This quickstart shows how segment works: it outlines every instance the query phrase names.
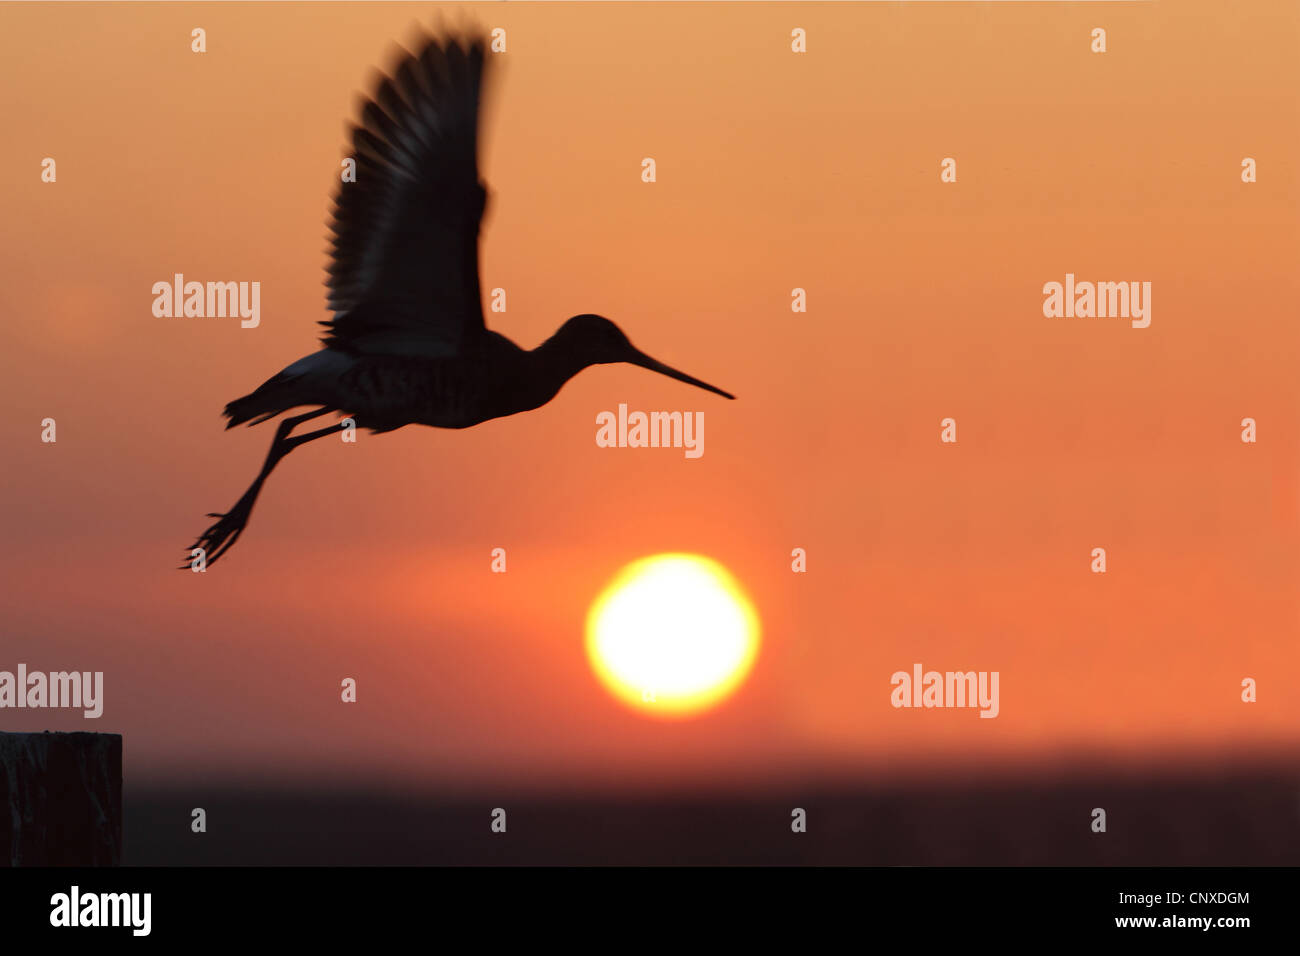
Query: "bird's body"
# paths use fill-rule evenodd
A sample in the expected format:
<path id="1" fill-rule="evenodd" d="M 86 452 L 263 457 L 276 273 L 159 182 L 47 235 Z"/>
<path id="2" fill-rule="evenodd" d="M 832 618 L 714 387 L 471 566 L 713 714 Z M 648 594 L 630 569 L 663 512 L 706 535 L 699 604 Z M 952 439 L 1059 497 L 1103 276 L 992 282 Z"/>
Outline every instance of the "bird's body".
<path id="1" fill-rule="evenodd" d="M 484 325 L 478 272 L 479 229 L 488 194 L 477 173 L 477 131 L 484 64 L 483 44 L 430 39 L 419 53 L 406 53 L 390 77 L 382 77 L 351 133 L 356 182 L 342 181 L 334 208 L 329 304 L 334 313 L 320 350 L 293 363 L 251 393 L 226 405 L 227 428 L 247 422 L 254 425 L 302 406 L 316 409 L 281 421 L 262 471 L 240 501 L 197 540 L 190 555 L 211 564 L 233 544 L 247 523 L 261 486 L 278 461 L 300 444 L 343 430 L 342 423 L 293 436 L 297 425 L 332 412 L 345 415 L 358 427 L 384 433 L 411 424 L 458 429 L 536 408 L 550 401 L 568 379 L 590 365 L 628 361 L 730 398 L 729 394 L 656 361 L 635 348 L 613 322 L 593 314 L 575 315 L 539 347 L 527 351 Z"/>
<path id="2" fill-rule="evenodd" d="M 458 429 L 546 405 L 577 370 L 544 344 L 535 350 L 524 350 L 500 334 L 488 332 L 458 354 L 441 357 L 389 355 L 357 355 L 326 349 L 301 359 L 248 396 L 231 403 L 229 428 L 258 416 L 274 415 L 297 406 L 322 406 L 349 416 L 358 427 L 384 433 L 409 424 Z"/>

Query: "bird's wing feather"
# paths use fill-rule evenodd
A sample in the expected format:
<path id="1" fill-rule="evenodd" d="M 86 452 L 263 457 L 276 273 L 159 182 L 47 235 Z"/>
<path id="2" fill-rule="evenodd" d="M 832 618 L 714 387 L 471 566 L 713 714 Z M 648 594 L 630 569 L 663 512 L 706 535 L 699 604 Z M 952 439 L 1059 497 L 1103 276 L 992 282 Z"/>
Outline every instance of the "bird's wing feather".
<path id="1" fill-rule="evenodd" d="M 328 347 L 361 354 L 448 356 L 459 352 L 467 340 L 483 334 L 484 326 L 478 275 L 478 233 L 486 196 L 477 168 L 477 128 L 484 59 L 483 43 L 432 40 L 417 54 L 406 53 L 390 76 L 382 76 L 351 134 L 357 181 L 340 183 L 334 210 L 332 261 L 329 270 L 329 305 L 335 314 L 322 341 Z"/>

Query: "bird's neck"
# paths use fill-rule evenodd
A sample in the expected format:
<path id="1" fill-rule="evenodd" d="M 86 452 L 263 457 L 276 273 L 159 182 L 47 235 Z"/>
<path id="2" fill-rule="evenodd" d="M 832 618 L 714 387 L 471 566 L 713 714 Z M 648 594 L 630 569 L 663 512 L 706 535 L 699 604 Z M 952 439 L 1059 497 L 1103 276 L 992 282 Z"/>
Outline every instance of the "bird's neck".
<path id="1" fill-rule="evenodd" d="M 529 353 L 536 370 L 535 380 L 540 388 L 547 393 L 543 401 L 550 400 L 568 380 L 592 363 L 574 354 L 572 350 L 560 346 L 553 337 L 544 342 Z"/>
<path id="2" fill-rule="evenodd" d="M 545 374 L 557 379 L 557 385 L 561 385 L 582 370 L 592 364 L 584 358 L 574 353 L 573 349 L 562 346 L 554 336 L 533 350 L 533 353 Z"/>

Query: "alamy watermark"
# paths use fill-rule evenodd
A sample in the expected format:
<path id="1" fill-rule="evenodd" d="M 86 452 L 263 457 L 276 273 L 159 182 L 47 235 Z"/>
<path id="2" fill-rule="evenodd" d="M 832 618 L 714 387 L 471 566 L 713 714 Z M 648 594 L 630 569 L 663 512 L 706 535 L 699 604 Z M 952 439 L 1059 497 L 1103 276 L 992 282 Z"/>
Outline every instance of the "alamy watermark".
<path id="1" fill-rule="evenodd" d="M 996 718 L 999 713 L 999 671 L 981 671 L 953 672 L 923 671 L 922 663 L 915 663 L 911 673 L 900 671 L 893 673 L 890 683 L 894 688 L 891 694 L 891 705 L 896 708 L 920 707 L 931 708 L 980 708 L 980 718 Z"/>
<path id="2" fill-rule="evenodd" d="M 84 717 L 92 719 L 101 717 L 103 712 L 103 672 L 29 672 L 25 663 L 18 663 L 16 672 L 0 671 L 0 709 L 7 708 L 57 709 L 72 708 L 83 709 Z"/>
<path id="3" fill-rule="evenodd" d="M 1067 317 L 1129 318 L 1133 328 L 1147 328 L 1151 323 L 1151 282 L 1076 281 L 1074 273 L 1066 273 L 1064 283 L 1049 280 L 1043 287 L 1044 300 L 1043 315 L 1050 318 Z"/>
<path id="4" fill-rule="evenodd" d="M 130 927 L 134 936 L 148 936 L 151 931 L 151 893 L 82 893 L 78 885 L 72 885 L 68 893 L 57 893 L 51 896 L 50 925 L 54 927 Z"/>
<path id="5" fill-rule="evenodd" d="M 629 412 L 626 403 L 620 403 L 617 414 L 611 411 L 601 411 L 596 417 L 597 431 L 595 440 L 598 447 L 658 448 L 665 447 L 683 448 L 686 459 L 700 458 L 704 452 L 703 425 L 704 412 L 657 411 L 648 413 L 640 411 Z"/>
<path id="6" fill-rule="evenodd" d="M 155 297 L 152 309 L 154 317 L 240 317 L 242 328 L 256 328 L 260 323 L 260 281 L 207 282 L 185 281 L 183 274 L 174 274 L 171 281 L 160 281 L 153 284 L 151 292 Z"/>

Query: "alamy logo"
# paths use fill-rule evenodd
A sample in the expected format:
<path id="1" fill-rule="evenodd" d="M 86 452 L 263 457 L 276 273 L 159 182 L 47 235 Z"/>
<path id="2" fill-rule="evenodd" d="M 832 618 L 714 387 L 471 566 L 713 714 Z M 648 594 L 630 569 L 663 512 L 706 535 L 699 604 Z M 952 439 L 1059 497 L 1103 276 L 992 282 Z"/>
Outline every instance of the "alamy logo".
<path id="1" fill-rule="evenodd" d="M 154 283 L 151 290 L 155 298 L 152 309 L 154 317 L 241 317 L 241 328 L 256 328 L 260 323 L 260 281 L 207 282 L 185 281 L 183 274 L 174 274 L 172 282 L 162 281 Z"/>
<path id="2" fill-rule="evenodd" d="M 82 708 L 85 718 L 99 718 L 103 711 L 103 672 L 28 672 L 26 663 L 20 663 L 16 673 L 0 670 L 0 708 Z"/>
<path id="3" fill-rule="evenodd" d="M 72 885 L 69 893 L 56 893 L 51 898 L 50 925 L 56 927 L 131 927 L 135 936 L 148 936 L 151 930 L 151 893 L 93 893 L 81 894 L 77 885 Z"/>
<path id="4" fill-rule="evenodd" d="M 1043 315 L 1050 318 L 1065 317 L 1131 318 L 1133 328 L 1147 328 L 1151 322 L 1151 281 L 1107 282 L 1075 281 L 1074 273 L 1066 273 L 1064 284 L 1052 280 L 1043 286 L 1044 296 Z"/>
<path id="5" fill-rule="evenodd" d="M 619 404 L 617 416 L 612 411 L 601 411 L 596 417 L 597 426 L 596 443 L 598 447 L 669 447 L 684 448 L 686 458 L 700 458 L 703 453 L 703 412 L 628 412 L 626 404 Z"/>
<path id="6" fill-rule="evenodd" d="M 894 689 L 891 695 L 891 703 L 894 708 L 914 707 L 937 708 L 966 707 L 980 707 L 980 718 L 997 718 L 999 711 L 999 672 L 974 671 L 960 672 L 923 672 L 922 664 L 914 663 L 912 673 L 900 671 L 894 673 L 890 679 Z"/>

